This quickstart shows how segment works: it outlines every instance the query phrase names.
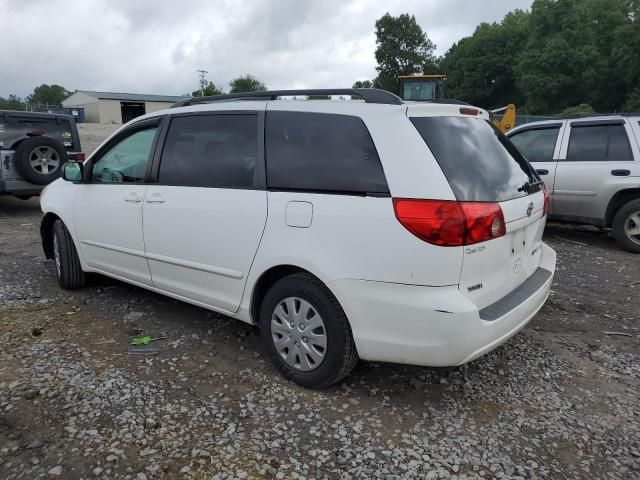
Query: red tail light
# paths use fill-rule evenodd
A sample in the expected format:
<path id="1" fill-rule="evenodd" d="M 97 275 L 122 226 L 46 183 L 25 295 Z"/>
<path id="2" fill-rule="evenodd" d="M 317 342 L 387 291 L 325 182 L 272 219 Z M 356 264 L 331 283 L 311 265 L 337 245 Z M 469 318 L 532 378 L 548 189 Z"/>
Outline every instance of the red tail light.
<path id="1" fill-rule="evenodd" d="M 85 153 L 83 152 L 78 152 L 70 154 L 70 159 L 71 159 L 76 162 L 84 162 L 86 158 Z"/>
<path id="2" fill-rule="evenodd" d="M 549 211 L 550 203 L 550 195 L 545 185 L 543 185 L 544 202 L 543 207 L 543 216 L 547 215 Z"/>
<path id="3" fill-rule="evenodd" d="M 393 198 L 393 204 L 396 217 L 403 226 L 417 237 L 429 243 L 444 246 L 456 246 L 469 245 L 504 236 L 506 232 L 506 228 L 502 211 L 498 203 L 464 202 L 437 200 L 401 199 Z"/>

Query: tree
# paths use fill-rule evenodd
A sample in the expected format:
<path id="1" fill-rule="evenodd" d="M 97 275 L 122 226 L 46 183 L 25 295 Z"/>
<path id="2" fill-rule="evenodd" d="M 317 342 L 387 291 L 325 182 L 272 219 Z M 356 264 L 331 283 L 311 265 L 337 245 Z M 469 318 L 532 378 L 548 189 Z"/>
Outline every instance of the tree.
<path id="1" fill-rule="evenodd" d="M 51 85 L 43 84 L 34 89 L 33 93 L 27 96 L 26 101 L 31 104 L 51 105 L 56 106 L 61 105 L 63 100 L 71 95 L 71 92 L 62 86 L 55 84 Z"/>
<path id="2" fill-rule="evenodd" d="M 540 113 L 557 112 L 574 105 L 585 103 L 592 105 L 596 111 L 611 111 L 620 108 L 638 72 L 638 50 L 633 47 L 638 44 L 637 35 L 627 35 L 624 46 L 618 44 L 628 28 L 633 29 L 634 20 L 629 10 L 631 1 L 626 0 L 535 0 L 532 5 L 528 27 L 528 39 L 516 65 L 517 86 L 525 98 L 528 109 Z"/>
<path id="3" fill-rule="evenodd" d="M 352 88 L 374 88 L 374 82 L 370 80 L 358 80 L 353 84 Z"/>
<path id="4" fill-rule="evenodd" d="M 211 81 L 210 80 L 203 90 L 205 96 L 211 96 L 220 95 L 224 92 Z M 199 88 L 198 90 L 192 92 L 192 97 L 198 97 L 202 96 L 202 92 Z"/>
<path id="5" fill-rule="evenodd" d="M 0 109 L 11 110 L 17 110 L 21 111 L 25 110 L 25 105 L 21 98 L 13 94 L 10 94 L 7 99 L 0 97 Z"/>
<path id="6" fill-rule="evenodd" d="M 267 90 L 267 86 L 251 74 L 247 74 L 236 78 L 229 83 L 230 89 L 230 93 L 237 93 L 248 92 L 263 91 Z"/>
<path id="7" fill-rule="evenodd" d="M 505 16 L 501 23 L 483 23 L 478 26 L 472 36 L 464 38 L 452 46 L 440 62 L 441 70 L 447 74 L 447 97 L 460 99 L 487 108 L 496 108 L 512 103 L 520 104 L 522 98 L 517 90 L 514 66 L 518 52 L 522 50 L 527 39 L 527 28 L 528 14 L 521 10 L 515 10 Z"/>
<path id="8" fill-rule="evenodd" d="M 405 14 L 395 17 L 387 13 L 375 22 L 376 34 L 376 47 L 375 56 L 378 64 L 376 68 L 378 75 L 375 81 L 376 86 L 399 94 L 399 84 L 397 79 L 398 75 L 409 75 L 423 72 L 424 68 L 437 63 L 434 55 L 435 45 L 425 34 L 413 15 Z"/>

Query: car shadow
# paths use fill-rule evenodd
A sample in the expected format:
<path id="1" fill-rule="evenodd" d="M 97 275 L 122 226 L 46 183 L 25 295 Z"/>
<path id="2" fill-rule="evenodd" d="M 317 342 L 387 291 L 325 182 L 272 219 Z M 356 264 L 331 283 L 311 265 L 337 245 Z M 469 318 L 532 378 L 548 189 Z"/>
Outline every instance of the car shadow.
<path id="1" fill-rule="evenodd" d="M 40 212 L 40 207 L 39 203 L 40 197 L 36 196 L 30 198 L 26 200 L 24 200 L 8 195 L 0 195 L 0 218 L 5 217 L 16 217 L 28 215 Z"/>

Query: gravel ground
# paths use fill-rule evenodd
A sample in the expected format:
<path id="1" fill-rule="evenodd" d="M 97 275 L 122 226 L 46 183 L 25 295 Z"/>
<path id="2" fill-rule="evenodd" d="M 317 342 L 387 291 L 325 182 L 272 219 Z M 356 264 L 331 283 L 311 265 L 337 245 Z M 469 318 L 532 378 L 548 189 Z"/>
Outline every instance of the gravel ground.
<path id="1" fill-rule="evenodd" d="M 37 199 L 26 201 L 0 197 L 0 478 L 130 478 L 327 478 L 444 479 L 537 478 L 640 479 L 640 296 L 640 257 L 618 250 L 611 236 L 591 229 L 549 225 L 545 239 L 558 253 L 558 269 L 550 300 L 530 326 L 496 351 L 461 368 L 433 369 L 362 362 L 343 383 L 324 391 L 308 391 L 282 379 L 266 359 L 254 327 L 102 276 L 92 276 L 86 289 L 67 293 L 56 286 L 52 262 L 44 260 L 39 243 Z M 140 334 L 168 337 L 153 344 L 158 355 L 127 355 L 129 339 Z"/>

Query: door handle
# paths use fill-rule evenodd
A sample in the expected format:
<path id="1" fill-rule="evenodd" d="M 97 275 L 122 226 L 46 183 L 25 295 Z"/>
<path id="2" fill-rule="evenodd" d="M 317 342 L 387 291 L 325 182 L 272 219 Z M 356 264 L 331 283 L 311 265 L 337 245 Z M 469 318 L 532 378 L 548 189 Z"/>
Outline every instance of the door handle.
<path id="1" fill-rule="evenodd" d="M 159 193 L 157 191 L 146 198 L 146 202 L 149 203 L 165 203 L 165 198 Z"/>
<path id="2" fill-rule="evenodd" d="M 547 175 L 549 174 L 549 170 L 545 169 L 536 169 L 536 172 L 540 175 Z"/>
<path id="3" fill-rule="evenodd" d="M 623 169 L 614 169 L 616 170 L 612 170 L 611 173 L 614 176 L 629 176 L 631 172 L 629 171 L 631 170 Z"/>
<path id="4" fill-rule="evenodd" d="M 138 203 L 142 201 L 142 198 L 135 192 L 131 192 L 127 194 L 124 199 L 127 202 Z"/>

